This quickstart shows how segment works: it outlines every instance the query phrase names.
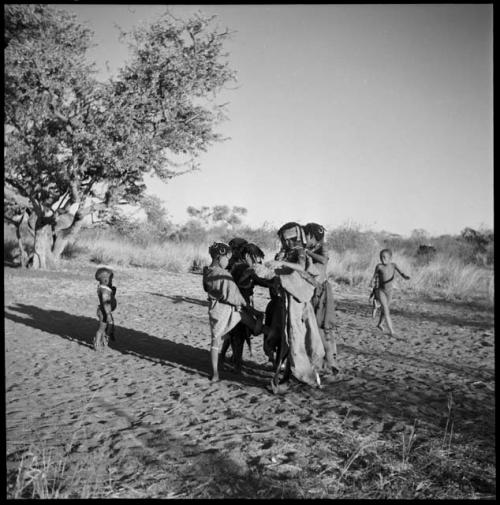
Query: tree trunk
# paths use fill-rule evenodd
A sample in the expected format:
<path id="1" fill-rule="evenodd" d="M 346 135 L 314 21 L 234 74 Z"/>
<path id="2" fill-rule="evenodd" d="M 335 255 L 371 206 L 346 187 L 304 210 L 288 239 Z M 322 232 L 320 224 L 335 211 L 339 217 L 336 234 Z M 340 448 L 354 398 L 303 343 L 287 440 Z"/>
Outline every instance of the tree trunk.
<path id="1" fill-rule="evenodd" d="M 21 234 L 21 226 L 25 216 L 23 215 L 19 221 L 15 224 L 16 228 L 16 235 L 18 243 L 18 245 L 20 253 L 20 257 L 21 267 L 23 268 L 27 266 L 28 257 L 23 245 Z"/>
<path id="2" fill-rule="evenodd" d="M 35 230 L 34 252 L 31 267 L 34 269 L 45 269 L 48 267 L 54 266 L 55 261 L 52 254 L 52 244 L 53 240 L 52 233 L 52 226 L 49 224 L 45 224 Z"/>
<path id="3" fill-rule="evenodd" d="M 52 255 L 57 262 L 60 258 L 67 244 L 71 241 L 75 240 L 82 226 L 83 222 L 83 215 L 77 212 L 73 218 L 72 223 L 66 228 L 62 229 L 58 229 L 58 226 L 55 227 L 56 235 L 53 246 L 52 251 Z"/>
<path id="4" fill-rule="evenodd" d="M 58 217 L 56 222 L 54 216 L 47 218 L 42 217 L 38 218 L 35 229 L 35 240 L 34 249 L 35 249 L 31 266 L 35 269 L 43 269 L 57 266 L 64 250 L 68 243 L 76 238 L 82 226 L 84 214 L 78 212 L 73 216 L 70 214 L 64 214 Z"/>

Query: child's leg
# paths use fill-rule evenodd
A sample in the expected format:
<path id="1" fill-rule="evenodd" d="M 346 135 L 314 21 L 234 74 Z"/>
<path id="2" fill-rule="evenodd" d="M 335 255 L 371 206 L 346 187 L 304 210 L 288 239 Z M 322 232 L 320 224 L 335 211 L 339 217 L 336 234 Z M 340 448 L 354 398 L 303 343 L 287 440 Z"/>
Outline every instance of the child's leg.
<path id="1" fill-rule="evenodd" d="M 219 350 L 217 347 L 212 346 L 210 352 L 211 357 L 212 373 L 211 380 L 215 382 L 219 380 L 218 370 Z"/>
<path id="2" fill-rule="evenodd" d="M 99 321 L 99 326 L 97 331 L 94 337 L 93 344 L 94 350 L 97 350 L 102 344 L 106 330 L 106 323 L 104 320 L 104 316 L 100 308 L 98 306 L 96 314 Z"/>
<path id="3" fill-rule="evenodd" d="M 382 330 L 382 323 L 384 319 L 387 323 L 388 328 L 391 335 L 393 335 L 394 331 L 390 314 L 389 304 L 390 300 L 382 289 L 381 291 L 380 289 L 379 296 L 381 307 L 381 315 L 378 327 Z"/>
<path id="4" fill-rule="evenodd" d="M 253 354 L 251 340 L 251 336 L 249 332 L 249 331 L 248 327 L 246 330 L 245 341 L 247 344 L 249 351 L 250 357 L 253 357 Z"/>
<path id="5" fill-rule="evenodd" d="M 228 349 L 229 349 L 231 343 L 232 337 L 229 338 L 223 341 L 222 347 L 220 353 L 220 362 L 222 363 L 225 359 L 226 354 Z"/>
<path id="6" fill-rule="evenodd" d="M 106 323 L 100 321 L 99 326 L 99 327 L 94 338 L 94 350 L 96 350 L 100 347 L 104 347 L 106 338 Z"/>
<path id="7" fill-rule="evenodd" d="M 320 330 L 320 334 L 322 339 L 325 350 L 325 363 L 328 370 L 332 370 L 336 372 L 340 371 L 337 361 L 337 351 L 336 342 L 333 329 L 326 330 Z"/>
<path id="8" fill-rule="evenodd" d="M 222 342 L 222 338 L 217 338 L 213 336 L 212 337 L 210 351 L 211 362 L 212 370 L 212 375 L 210 379 L 211 381 L 215 382 L 219 380 L 218 366 L 219 364 L 219 352 L 221 348 Z"/>
<path id="9" fill-rule="evenodd" d="M 242 367 L 242 358 L 244 346 L 245 339 L 248 330 L 246 326 L 238 324 L 233 331 L 232 343 L 234 368 L 236 372 L 240 372 Z"/>

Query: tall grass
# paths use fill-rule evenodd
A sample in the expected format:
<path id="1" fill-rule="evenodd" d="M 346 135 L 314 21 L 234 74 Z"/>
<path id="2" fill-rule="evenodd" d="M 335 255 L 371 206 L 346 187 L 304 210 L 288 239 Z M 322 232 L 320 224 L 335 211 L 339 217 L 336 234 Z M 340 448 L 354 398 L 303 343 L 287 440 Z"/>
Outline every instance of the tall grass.
<path id="1" fill-rule="evenodd" d="M 392 237 L 390 244 L 382 235 L 348 228 L 331 231 L 327 241 L 330 258 L 327 271 L 329 279 L 338 284 L 368 288 L 375 266 L 379 261 L 379 251 L 384 247 L 393 247 L 393 259 L 403 271 L 412 277 L 409 281 L 400 280 L 396 281 L 401 288 L 418 293 L 459 299 L 484 298 L 494 303 L 494 275 L 492 267 L 484 267 L 469 261 L 455 238 L 453 243 L 458 247 L 455 251 L 450 247 L 422 261 L 408 241 Z M 215 240 L 229 241 L 230 235 L 226 229 L 221 236 L 214 235 L 216 230 L 210 230 L 200 240 L 169 240 L 161 242 L 151 233 L 148 240 L 144 235 L 139 242 L 110 230 L 89 229 L 83 231 L 75 242 L 68 244 L 63 254 L 63 259 L 83 258 L 94 263 L 160 269 L 180 273 L 200 270 L 210 263 L 207 246 Z M 244 237 L 262 247 L 268 259 L 272 259 L 278 246 L 275 235 L 270 229 L 254 230 L 243 228 L 231 234 Z M 16 246 L 14 235 L 4 228 L 4 259 L 9 259 Z"/>
<path id="2" fill-rule="evenodd" d="M 86 248 L 89 252 L 89 260 L 96 263 L 163 269 L 178 273 L 201 269 L 209 261 L 205 252 L 206 247 L 201 244 L 168 242 L 161 244 L 135 245 L 123 239 L 87 239 L 83 238 L 78 241 L 78 246 Z"/>

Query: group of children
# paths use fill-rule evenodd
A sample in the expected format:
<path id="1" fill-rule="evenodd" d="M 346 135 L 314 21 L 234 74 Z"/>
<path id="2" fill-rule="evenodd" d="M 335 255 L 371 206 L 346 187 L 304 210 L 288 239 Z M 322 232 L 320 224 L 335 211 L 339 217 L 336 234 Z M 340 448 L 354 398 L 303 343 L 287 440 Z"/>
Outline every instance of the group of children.
<path id="1" fill-rule="evenodd" d="M 203 269 L 203 288 L 207 294 L 209 303 L 208 313 L 211 333 L 210 356 L 212 371 L 211 381 L 219 381 L 219 370 L 229 346 L 232 346 L 234 366 L 237 370 L 241 369 L 243 347 L 246 342 L 251 350 L 251 337 L 263 334 L 263 350 L 273 364 L 277 363 L 276 352 L 281 333 L 279 326 L 283 321 L 277 315 L 279 304 L 281 280 L 275 267 L 284 267 L 297 273 L 312 288 L 310 300 L 324 351 L 322 373 L 337 374 L 340 370 L 337 359 L 336 323 L 335 306 L 332 287 L 327 277 L 328 254 L 325 245 L 325 228 L 317 223 L 309 223 L 303 226 L 295 222 L 288 222 L 278 230 L 281 246 L 269 268 L 263 265 L 264 253 L 257 245 L 240 238 L 234 238 L 228 244 L 215 242 L 208 248 L 212 263 Z M 377 327 L 383 330 L 382 325 L 385 321 L 392 336 L 394 331 L 390 314 L 393 282 L 396 272 L 406 279 L 410 279 L 392 261 L 392 252 L 388 249 L 383 249 L 370 284 L 371 289 L 372 318 L 381 307 L 380 319 Z M 94 346 L 96 350 L 107 345 L 108 340 L 115 340 L 113 312 L 116 308 L 116 288 L 113 284 L 113 271 L 102 266 L 96 272 L 98 304 L 97 311 L 99 326 L 94 339 Z M 264 313 L 254 308 L 253 298 L 255 285 L 269 289 L 270 300 Z"/>
<path id="2" fill-rule="evenodd" d="M 248 341 L 251 336 L 264 335 L 263 349 L 271 362 L 276 362 L 275 352 L 279 336 L 275 315 L 278 305 L 279 276 L 274 275 L 261 265 L 265 255 L 258 246 L 236 237 L 227 244 L 215 243 L 208 249 L 213 262 L 203 271 L 203 286 L 209 298 L 209 321 L 212 335 L 211 346 L 212 380 L 216 382 L 219 378 L 218 369 L 230 344 L 233 348 L 233 358 L 237 369 L 241 367 L 241 353 L 244 341 Z M 302 226 L 293 221 L 282 226 L 278 232 L 281 243 L 281 250 L 275 255 L 274 267 L 285 266 L 296 271 L 314 287 L 311 303 L 313 308 L 325 351 L 324 372 L 338 373 L 340 369 L 337 360 L 337 351 L 335 333 L 335 309 L 332 288 L 327 278 L 328 255 L 324 243 L 325 230 L 320 224 L 312 223 Z M 269 288 L 270 298 L 265 313 L 255 310 L 253 302 L 253 294 L 255 285 Z M 314 274 L 311 274 L 311 265 L 315 265 Z"/>

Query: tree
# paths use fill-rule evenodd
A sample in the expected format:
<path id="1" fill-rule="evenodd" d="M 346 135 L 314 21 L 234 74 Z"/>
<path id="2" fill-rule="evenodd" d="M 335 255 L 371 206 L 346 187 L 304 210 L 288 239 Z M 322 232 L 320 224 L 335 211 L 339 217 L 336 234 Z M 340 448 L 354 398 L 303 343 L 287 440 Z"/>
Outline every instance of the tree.
<path id="1" fill-rule="evenodd" d="M 75 238 L 86 214 L 97 209 L 109 209 L 119 203 L 136 203 L 145 191 L 143 175 L 152 173 L 165 180 L 197 168 L 196 157 L 210 145 L 223 138 L 214 132 L 215 125 L 224 118 L 223 107 L 215 103 L 216 94 L 235 76 L 229 67 L 222 47 L 229 34 L 210 27 L 212 19 L 198 15 L 187 21 L 177 20 L 167 13 L 152 24 L 123 34 L 129 41 L 132 57 L 117 78 L 101 84 L 95 78 L 94 66 L 87 61 L 86 53 L 91 44 L 91 31 L 77 22 L 74 16 L 46 5 L 21 4 L 5 6 L 5 185 L 12 197 L 6 205 L 11 213 L 35 215 L 35 251 L 33 267 L 44 267 L 57 262 L 67 242 Z M 175 160 L 175 156 L 185 156 L 185 162 Z"/>
<path id="2" fill-rule="evenodd" d="M 235 206 L 231 208 L 226 205 L 218 205 L 211 208 L 206 206 L 197 209 L 197 208 L 190 206 L 187 208 L 187 212 L 191 217 L 199 220 L 206 225 L 208 225 L 210 221 L 215 224 L 224 223 L 232 227 L 239 226 L 242 222 L 241 216 L 246 215 L 247 209 L 243 207 Z"/>

